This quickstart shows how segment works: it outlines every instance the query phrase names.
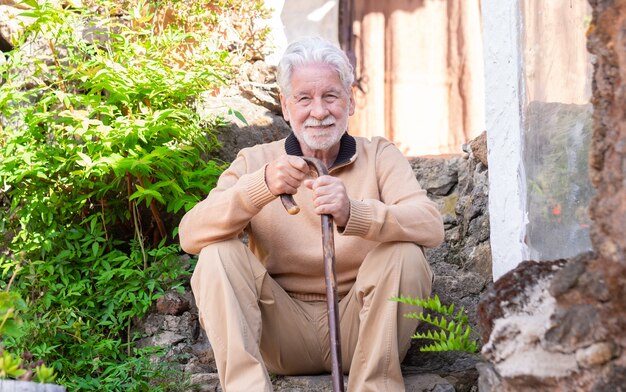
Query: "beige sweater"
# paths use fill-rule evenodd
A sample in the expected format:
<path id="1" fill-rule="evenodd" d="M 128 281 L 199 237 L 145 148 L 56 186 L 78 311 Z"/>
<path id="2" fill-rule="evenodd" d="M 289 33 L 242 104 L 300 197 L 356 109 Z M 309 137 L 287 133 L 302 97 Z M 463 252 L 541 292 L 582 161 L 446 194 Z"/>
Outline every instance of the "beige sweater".
<path id="1" fill-rule="evenodd" d="M 179 229 L 180 244 L 187 253 L 198 254 L 202 248 L 212 243 L 237 237 L 247 230 L 250 249 L 266 267 L 269 273 L 287 292 L 302 299 L 313 299 L 325 295 L 320 217 L 312 211 L 311 191 L 302 185 L 294 197 L 301 209 L 299 215 L 289 216 L 279 199 L 270 192 L 265 182 L 265 166 L 272 160 L 284 154 L 303 155 L 294 134 L 283 140 L 243 149 L 232 164 L 221 176 L 216 186 L 204 200 L 200 202 L 183 217 Z M 406 241 L 429 247 L 437 246 L 442 242 L 444 234 L 442 220 L 437 207 L 426 195 L 426 191 L 421 189 L 407 160 L 393 144 L 382 138 L 369 139 L 345 135 L 342 139 L 339 154 L 329 174 L 341 178 L 345 185 L 350 199 L 350 218 L 345 228 L 335 228 L 336 272 L 338 292 L 342 296 L 348 292 L 355 280 L 359 266 L 369 251 L 382 242 Z"/>

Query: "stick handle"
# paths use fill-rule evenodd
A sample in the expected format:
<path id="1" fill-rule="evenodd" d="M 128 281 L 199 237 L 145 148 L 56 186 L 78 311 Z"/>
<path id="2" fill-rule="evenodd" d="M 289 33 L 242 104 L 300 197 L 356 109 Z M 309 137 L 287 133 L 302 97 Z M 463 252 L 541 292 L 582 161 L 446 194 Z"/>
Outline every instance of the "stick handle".
<path id="1" fill-rule="evenodd" d="M 300 209 L 298 205 L 296 203 L 292 195 L 288 194 L 282 194 L 280 197 L 283 205 L 286 210 L 290 215 L 294 215 L 299 213 Z"/>
<path id="2" fill-rule="evenodd" d="M 302 157 L 312 170 L 316 172 L 318 176 L 328 175 L 328 171 L 326 167 L 323 162 L 318 159 L 310 157 Z M 292 195 L 288 194 L 282 194 L 280 196 L 282 204 L 290 215 L 294 215 L 300 212 L 300 208 L 296 203 Z"/>

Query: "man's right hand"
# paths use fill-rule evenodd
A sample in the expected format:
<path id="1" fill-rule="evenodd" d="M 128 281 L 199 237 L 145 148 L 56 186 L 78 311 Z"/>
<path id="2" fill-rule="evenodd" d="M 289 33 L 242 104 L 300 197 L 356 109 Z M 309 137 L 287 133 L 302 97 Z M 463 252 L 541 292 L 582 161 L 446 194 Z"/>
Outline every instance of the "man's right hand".
<path id="1" fill-rule="evenodd" d="M 270 191 L 273 195 L 278 196 L 282 194 L 295 194 L 309 172 L 309 168 L 306 162 L 301 158 L 297 156 L 288 155 L 284 155 L 268 163 L 265 173 L 265 180 Z"/>

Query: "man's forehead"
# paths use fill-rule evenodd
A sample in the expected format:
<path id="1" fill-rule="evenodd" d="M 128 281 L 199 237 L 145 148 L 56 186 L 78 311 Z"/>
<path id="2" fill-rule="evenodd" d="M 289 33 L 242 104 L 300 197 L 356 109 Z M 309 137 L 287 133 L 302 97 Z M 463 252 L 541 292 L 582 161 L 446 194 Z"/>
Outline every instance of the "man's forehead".
<path id="1" fill-rule="evenodd" d="M 296 79 L 300 79 L 305 80 L 322 78 L 327 80 L 329 79 L 340 80 L 340 75 L 337 69 L 333 68 L 331 65 L 322 63 L 307 63 L 294 66 L 292 71 L 291 76 L 292 81 Z"/>
<path id="2" fill-rule="evenodd" d="M 320 86 L 309 85 L 307 86 L 299 86 L 294 88 L 292 96 L 296 96 L 307 95 L 315 93 L 324 94 L 330 93 L 334 93 L 338 94 L 343 91 L 341 86 L 334 85 Z"/>

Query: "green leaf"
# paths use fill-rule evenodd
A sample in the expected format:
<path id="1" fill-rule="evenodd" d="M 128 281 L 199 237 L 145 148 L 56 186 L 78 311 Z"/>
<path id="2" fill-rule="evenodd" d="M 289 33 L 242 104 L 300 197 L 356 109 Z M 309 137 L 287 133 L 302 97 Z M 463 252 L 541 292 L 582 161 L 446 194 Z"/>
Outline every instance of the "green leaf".
<path id="1" fill-rule="evenodd" d="M 77 161 L 77 164 L 84 167 L 90 167 L 94 164 L 93 163 L 90 157 L 87 155 L 79 151 L 76 152 L 76 154 L 82 159 Z"/>
<path id="2" fill-rule="evenodd" d="M 129 198 L 129 200 L 139 199 L 142 200 L 146 199 L 148 205 L 153 197 L 161 203 L 161 204 L 165 204 L 165 200 L 159 192 L 153 189 L 148 189 L 144 188 L 139 185 L 136 185 L 137 191 L 132 194 Z"/>
<path id="3" fill-rule="evenodd" d="M 229 108 L 228 113 L 229 115 L 233 115 L 247 126 L 249 126 L 249 125 L 242 113 L 232 108 Z"/>
<path id="4" fill-rule="evenodd" d="M 425 339 L 432 340 L 439 343 L 430 344 L 419 349 L 422 351 L 444 351 L 459 350 L 471 352 L 476 352 L 478 348 L 476 342 L 468 340 L 471 332 L 471 327 L 467 325 L 468 321 L 463 308 L 454 317 L 454 305 L 446 306 L 442 305 L 437 295 L 426 299 L 415 299 L 402 296 L 398 297 L 392 297 L 391 300 L 422 307 L 436 313 L 440 313 L 443 315 L 434 317 L 429 314 L 413 312 L 404 314 L 405 317 L 417 319 L 439 329 L 433 331 L 429 329 L 427 333 L 417 332 L 413 335 L 413 339 Z M 451 316 L 452 320 L 445 318 Z"/>

